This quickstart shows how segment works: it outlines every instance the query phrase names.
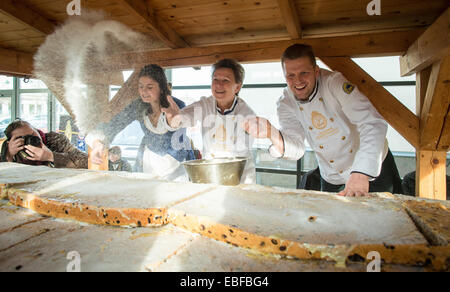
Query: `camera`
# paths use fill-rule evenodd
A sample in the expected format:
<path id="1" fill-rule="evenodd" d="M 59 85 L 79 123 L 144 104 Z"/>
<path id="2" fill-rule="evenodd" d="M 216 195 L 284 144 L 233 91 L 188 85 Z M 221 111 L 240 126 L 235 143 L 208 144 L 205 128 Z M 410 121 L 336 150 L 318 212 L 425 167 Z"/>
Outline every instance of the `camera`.
<path id="1" fill-rule="evenodd" d="M 31 135 L 28 135 L 26 136 L 19 137 L 25 140 L 24 141 L 24 146 L 30 145 L 32 146 L 41 148 L 41 139 L 38 137 Z M 30 156 L 24 151 L 20 151 L 18 154 L 24 159 L 28 158 Z"/>
<path id="2" fill-rule="evenodd" d="M 30 145 L 36 147 L 41 147 L 41 139 L 39 137 L 31 135 L 27 135 L 20 138 L 24 139 L 24 146 Z"/>

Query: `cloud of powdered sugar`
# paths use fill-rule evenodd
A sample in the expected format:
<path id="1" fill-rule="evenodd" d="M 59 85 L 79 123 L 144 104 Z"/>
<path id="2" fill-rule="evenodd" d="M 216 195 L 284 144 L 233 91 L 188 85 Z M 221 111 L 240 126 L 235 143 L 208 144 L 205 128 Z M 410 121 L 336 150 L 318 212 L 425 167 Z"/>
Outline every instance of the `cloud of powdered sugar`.
<path id="1" fill-rule="evenodd" d="M 54 33 L 49 35 L 35 56 L 35 77 L 45 82 L 48 87 L 58 98 L 75 116 L 78 127 L 82 133 L 86 134 L 94 130 L 102 118 L 102 114 L 106 109 L 109 99 L 109 85 L 119 85 L 116 78 L 123 76 L 121 70 L 115 70 L 109 61 L 111 56 L 126 52 L 147 50 L 155 46 L 150 38 L 134 31 L 126 26 L 116 21 L 110 20 L 102 12 L 83 11 L 82 16 L 69 17 L 65 23 L 56 29 Z"/>

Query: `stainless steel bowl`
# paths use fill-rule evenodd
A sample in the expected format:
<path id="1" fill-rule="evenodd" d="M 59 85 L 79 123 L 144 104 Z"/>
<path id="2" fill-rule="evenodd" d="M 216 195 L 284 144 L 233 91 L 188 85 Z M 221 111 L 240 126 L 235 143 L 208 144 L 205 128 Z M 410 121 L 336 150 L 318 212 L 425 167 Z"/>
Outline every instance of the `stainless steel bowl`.
<path id="1" fill-rule="evenodd" d="M 225 185 L 230 186 L 239 185 L 248 158 L 244 157 L 237 157 L 235 158 L 222 158 L 207 160 L 198 160 L 183 162 L 183 164 L 189 176 L 191 182 L 195 183 L 214 184 Z"/>

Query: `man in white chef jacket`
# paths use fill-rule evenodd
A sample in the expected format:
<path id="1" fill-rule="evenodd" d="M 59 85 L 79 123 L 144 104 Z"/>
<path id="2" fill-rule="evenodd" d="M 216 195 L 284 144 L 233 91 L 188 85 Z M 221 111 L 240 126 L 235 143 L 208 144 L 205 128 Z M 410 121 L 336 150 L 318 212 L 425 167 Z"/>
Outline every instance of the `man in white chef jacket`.
<path id="1" fill-rule="evenodd" d="M 244 127 L 249 134 L 256 138 L 269 138 L 272 142 L 269 152 L 273 157 L 298 160 L 305 154 L 305 138 L 316 154 L 321 174 L 321 191 L 335 192 L 342 196 L 366 196 L 369 192 L 399 192 L 398 186 L 399 174 L 392 155 L 388 148 L 386 137 L 388 125 L 365 96 L 339 72 L 332 72 L 318 67 L 312 48 L 306 45 L 297 44 L 287 48 L 282 57 L 282 65 L 288 85 L 278 103 L 278 114 L 281 130 L 274 128 L 268 120 L 260 117 L 246 120 Z"/>

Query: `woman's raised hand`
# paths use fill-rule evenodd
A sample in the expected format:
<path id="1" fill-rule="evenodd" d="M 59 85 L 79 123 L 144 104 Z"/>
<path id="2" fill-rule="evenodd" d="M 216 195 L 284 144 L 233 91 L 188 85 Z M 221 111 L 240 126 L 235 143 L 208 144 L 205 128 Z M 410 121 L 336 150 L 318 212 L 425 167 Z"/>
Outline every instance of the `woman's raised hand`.
<path id="1" fill-rule="evenodd" d="M 167 121 L 168 125 L 172 128 L 177 128 L 180 126 L 181 122 L 180 109 L 179 107 L 170 95 L 168 95 L 167 98 L 169 103 L 169 107 L 167 108 L 161 108 L 161 111 L 165 114 Z"/>

